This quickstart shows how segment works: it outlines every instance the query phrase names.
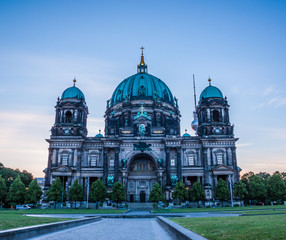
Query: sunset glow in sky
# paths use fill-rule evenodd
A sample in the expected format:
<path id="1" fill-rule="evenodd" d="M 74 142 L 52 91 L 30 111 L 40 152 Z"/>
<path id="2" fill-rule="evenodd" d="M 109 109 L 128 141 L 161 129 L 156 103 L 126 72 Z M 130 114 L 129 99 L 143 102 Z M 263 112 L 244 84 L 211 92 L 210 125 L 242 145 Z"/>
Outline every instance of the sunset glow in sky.
<path id="1" fill-rule="evenodd" d="M 149 73 L 163 80 L 178 99 L 181 113 L 181 130 L 183 135 L 185 128 L 191 135 L 195 135 L 190 126 L 193 119 L 194 100 L 193 96 L 192 75 L 195 74 L 197 87 L 197 97 L 208 84 L 207 79 L 211 76 L 213 85 L 219 88 L 228 99 L 230 106 L 230 120 L 235 126 L 235 136 L 239 138 L 237 145 L 238 164 L 245 172 L 249 171 L 260 172 L 286 171 L 286 76 L 285 72 L 286 66 L 286 1 L 194 1 L 190 0 L 174 1 L 64 1 L 46 0 L 8 1 L 0 0 L 0 132 L 0 160 L 6 167 L 24 169 L 33 173 L 34 177 L 43 177 L 43 171 L 46 167 L 48 158 L 48 143 L 44 140 L 50 137 L 50 129 L 54 122 L 56 100 L 67 87 L 71 87 L 73 78 L 77 78 L 77 85 L 84 93 L 89 110 L 88 123 L 88 136 L 95 136 L 100 129 L 104 129 L 104 115 L 106 103 L 119 83 L 124 79 L 136 73 L 136 67 L 140 60 L 140 47 L 145 46 L 145 61 L 149 69 Z"/>

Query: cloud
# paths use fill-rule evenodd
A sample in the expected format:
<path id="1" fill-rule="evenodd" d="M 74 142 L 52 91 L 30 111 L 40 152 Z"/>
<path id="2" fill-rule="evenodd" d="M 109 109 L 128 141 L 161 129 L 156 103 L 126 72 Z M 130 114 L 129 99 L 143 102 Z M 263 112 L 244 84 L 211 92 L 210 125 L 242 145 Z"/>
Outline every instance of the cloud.
<path id="1" fill-rule="evenodd" d="M 275 108 L 279 108 L 278 107 L 286 105 L 286 97 L 278 96 L 276 96 L 274 97 L 269 100 L 268 101 L 267 105 L 272 106 Z"/>
<path id="2" fill-rule="evenodd" d="M 237 147 L 244 147 L 249 146 L 254 144 L 252 143 L 239 143 L 241 144 L 236 144 Z"/>

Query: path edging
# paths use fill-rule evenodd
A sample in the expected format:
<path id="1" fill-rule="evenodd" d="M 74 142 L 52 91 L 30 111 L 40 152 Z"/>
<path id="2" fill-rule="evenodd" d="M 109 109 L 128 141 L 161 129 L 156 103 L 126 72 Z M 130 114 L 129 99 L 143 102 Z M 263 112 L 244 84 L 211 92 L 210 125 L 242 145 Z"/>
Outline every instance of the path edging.
<path id="1" fill-rule="evenodd" d="M 190 240 L 207 240 L 207 239 L 198 234 L 195 233 L 183 227 L 178 224 L 163 217 L 158 216 L 157 219 L 160 225 L 164 227 L 166 229 L 173 235 L 177 238 L 175 239 Z"/>
<path id="2" fill-rule="evenodd" d="M 65 229 L 82 225 L 101 220 L 101 217 L 91 217 L 89 218 L 79 219 L 60 222 L 51 223 L 38 225 L 24 227 L 20 228 L 5 230 L 0 231 L 0 239 L 7 239 L 12 240 L 21 239 L 25 239 L 38 236 L 44 234 L 46 234 Z"/>

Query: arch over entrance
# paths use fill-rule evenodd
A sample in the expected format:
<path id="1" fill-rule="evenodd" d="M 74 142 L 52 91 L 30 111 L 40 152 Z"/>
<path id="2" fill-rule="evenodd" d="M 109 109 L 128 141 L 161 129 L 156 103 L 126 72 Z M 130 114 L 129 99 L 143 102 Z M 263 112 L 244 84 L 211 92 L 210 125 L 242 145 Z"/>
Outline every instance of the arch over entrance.
<path id="1" fill-rule="evenodd" d="M 127 188 L 127 200 L 131 202 L 148 202 L 150 192 L 153 186 L 158 180 L 157 175 L 157 169 L 155 160 L 149 155 L 143 153 L 139 153 L 133 157 L 129 163 L 128 167 Z"/>

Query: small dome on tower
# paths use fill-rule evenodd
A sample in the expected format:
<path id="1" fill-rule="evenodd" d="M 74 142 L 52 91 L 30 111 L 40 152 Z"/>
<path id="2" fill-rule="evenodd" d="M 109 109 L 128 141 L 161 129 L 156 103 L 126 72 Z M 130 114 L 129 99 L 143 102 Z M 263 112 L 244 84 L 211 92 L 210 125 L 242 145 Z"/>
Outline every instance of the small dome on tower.
<path id="1" fill-rule="evenodd" d="M 191 136 L 188 132 L 187 134 L 187 129 L 185 129 L 185 133 L 184 133 L 183 137 L 191 137 Z"/>
<path id="2" fill-rule="evenodd" d="M 99 130 L 99 133 L 94 137 L 99 138 L 103 138 L 103 135 L 101 134 L 101 130 Z"/>
<path id="3" fill-rule="evenodd" d="M 75 79 L 73 80 L 74 84 L 73 86 L 66 89 L 63 93 L 61 97 L 61 99 L 73 98 L 85 100 L 85 97 L 83 93 L 80 89 L 75 86 L 76 79 L 75 81 Z"/>
<path id="4" fill-rule="evenodd" d="M 202 100 L 204 98 L 223 98 L 223 95 L 221 91 L 216 87 L 211 85 L 211 80 L 209 77 L 208 82 L 209 80 L 209 86 L 205 88 L 202 92 L 200 96 L 200 100 Z"/>

